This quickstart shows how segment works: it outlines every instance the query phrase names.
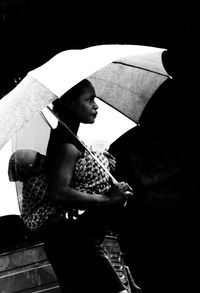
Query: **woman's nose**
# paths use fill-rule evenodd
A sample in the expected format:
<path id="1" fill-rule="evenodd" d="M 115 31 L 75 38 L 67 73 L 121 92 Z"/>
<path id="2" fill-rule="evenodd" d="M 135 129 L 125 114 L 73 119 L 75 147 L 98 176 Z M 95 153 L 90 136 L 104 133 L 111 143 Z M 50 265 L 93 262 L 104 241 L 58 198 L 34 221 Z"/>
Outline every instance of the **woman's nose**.
<path id="1" fill-rule="evenodd" d="M 96 109 L 100 108 L 99 107 L 95 101 L 94 102 L 94 108 Z"/>

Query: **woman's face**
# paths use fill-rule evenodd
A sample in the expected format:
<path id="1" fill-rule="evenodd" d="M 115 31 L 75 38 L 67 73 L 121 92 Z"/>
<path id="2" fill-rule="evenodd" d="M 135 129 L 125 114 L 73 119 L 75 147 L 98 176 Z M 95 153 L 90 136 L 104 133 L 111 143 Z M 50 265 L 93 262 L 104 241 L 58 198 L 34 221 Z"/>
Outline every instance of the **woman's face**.
<path id="1" fill-rule="evenodd" d="M 74 103 L 74 113 L 76 117 L 79 122 L 84 123 L 94 123 L 96 118 L 97 114 L 98 105 L 96 104 L 95 99 L 96 96 L 95 91 L 92 85 L 88 85 L 83 91 L 81 95 L 77 99 Z"/>

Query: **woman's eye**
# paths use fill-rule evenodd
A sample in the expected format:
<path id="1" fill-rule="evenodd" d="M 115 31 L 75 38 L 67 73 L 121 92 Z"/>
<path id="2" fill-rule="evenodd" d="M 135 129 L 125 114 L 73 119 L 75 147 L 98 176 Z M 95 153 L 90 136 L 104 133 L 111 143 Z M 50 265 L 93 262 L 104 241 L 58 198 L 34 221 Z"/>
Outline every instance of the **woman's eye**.
<path id="1" fill-rule="evenodd" d="M 94 101 L 94 97 L 90 97 L 89 99 L 88 97 L 88 101 L 92 103 Z"/>

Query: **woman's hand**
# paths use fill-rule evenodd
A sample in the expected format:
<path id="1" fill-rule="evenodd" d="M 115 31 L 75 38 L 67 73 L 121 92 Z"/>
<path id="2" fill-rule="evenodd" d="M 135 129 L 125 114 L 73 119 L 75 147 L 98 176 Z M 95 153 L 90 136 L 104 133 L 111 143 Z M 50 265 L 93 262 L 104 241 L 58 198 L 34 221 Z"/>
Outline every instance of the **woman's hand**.
<path id="1" fill-rule="evenodd" d="M 111 172 L 114 172 L 116 167 L 116 160 L 109 152 L 105 151 L 103 153 L 107 158 L 108 159 Z"/>
<path id="2" fill-rule="evenodd" d="M 109 200 L 110 200 L 112 204 L 118 203 L 122 203 L 123 202 L 125 204 L 129 198 L 133 196 L 133 191 L 131 187 L 130 187 L 128 183 L 123 182 L 119 182 L 119 183 L 114 184 L 111 189 L 109 195 Z"/>

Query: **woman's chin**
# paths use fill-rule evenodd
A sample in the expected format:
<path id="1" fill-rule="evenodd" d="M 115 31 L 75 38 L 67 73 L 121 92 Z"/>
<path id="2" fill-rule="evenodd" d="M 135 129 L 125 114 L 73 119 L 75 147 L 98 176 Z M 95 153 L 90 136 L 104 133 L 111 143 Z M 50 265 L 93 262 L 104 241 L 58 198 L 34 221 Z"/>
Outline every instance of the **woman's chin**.
<path id="1" fill-rule="evenodd" d="M 90 119 L 89 121 L 85 121 L 82 123 L 87 124 L 93 124 L 95 122 L 95 118 L 92 118 L 94 119 Z"/>

